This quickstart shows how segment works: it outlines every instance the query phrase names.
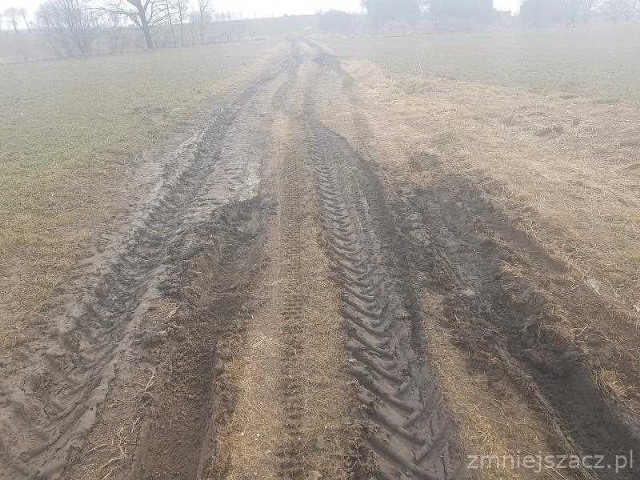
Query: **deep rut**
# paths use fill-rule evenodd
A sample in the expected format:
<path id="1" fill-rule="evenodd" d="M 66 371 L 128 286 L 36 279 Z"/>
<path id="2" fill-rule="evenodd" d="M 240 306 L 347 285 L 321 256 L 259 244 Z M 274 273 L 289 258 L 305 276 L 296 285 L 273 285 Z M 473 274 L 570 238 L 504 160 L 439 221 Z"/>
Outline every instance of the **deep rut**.
<path id="1" fill-rule="evenodd" d="M 449 415 L 436 380 L 425 361 L 419 314 L 414 301 L 406 266 L 398 248 L 398 238 L 385 200 L 382 186 L 366 162 L 345 139 L 323 125 L 318 115 L 319 102 L 327 99 L 321 95 L 322 81 L 338 86 L 344 85 L 345 77 L 333 58 L 313 43 L 314 61 L 320 70 L 308 89 L 305 107 L 311 160 L 315 171 L 317 196 L 321 209 L 320 221 L 332 266 L 333 280 L 341 291 L 343 316 L 348 336 L 346 347 L 350 371 L 357 381 L 358 398 L 367 409 L 368 423 L 365 427 L 367 443 L 375 457 L 375 477 L 382 479 L 412 478 L 429 479 L 464 478 L 465 466 L 455 439 L 456 429 Z"/>
<path id="2" fill-rule="evenodd" d="M 459 454 L 451 441 L 455 429 L 442 403 L 442 398 L 436 383 L 422 367 L 413 348 L 411 316 L 403 304 L 403 300 L 385 266 L 371 210 L 351 169 L 357 155 L 343 139 L 315 122 L 311 135 L 311 152 L 316 172 L 318 197 L 322 208 L 322 224 L 333 265 L 334 279 L 342 289 L 343 307 L 342 311 L 349 334 L 347 349 L 350 355 L 350 368 L 358 383 L 359 400 L 367 407 L 371 424 L 368 430 L 368 442 L 375 455 L 378 468 L 375 476 L 382 479 L 403 478 L 438 479 L 461 478 L 461 465 Z"/>
<path id="3" fill-rule="evenodd" d="M 281 249 L 280 268 L 283 283 L 278 293 L 281 300 L 279 313 L 282 319 L 281 335 L 283 342 L 281 372 L 282 383 L 280 387 L 283 401 L 284 415 L 281 424 L 283 439 L 277 453 L 279 474 L 286 479 L 296 479 L 301 477 L 305 471 L 303 448 L 300 430 L 305 412 L 301 391 L 303 387 L 299 371 L 300 354 L 303 348 L 304 323 L 303 308 L 305 298 L 300 288 L 303 247 L 301 230 L 304 214 L 300 201 L 303 181 L 299 157 L 293 156 L 285 159 L 280 166 L 281 172 L 287 172 L 280 185 L 280 235 Z"/>
<path id="4" fill-rule="evenodd" d="M 175 154 L 177 161 L 168 163 L 153 196 L 143 210 L 133 218 L 131 232 L 114 242 L 104 255 L 88 259 L 74 281 L 67 285 L 57 307 L 41 322 L 50 329 L 39 341 L 17 350 L 15 363 L 4 379 L 0 393 L 0 442 L 2 449 L 0 468 L 3 478 L 56 477 L 65 466 L 70 452 L 79 450 L 87 434 L 94 426 L 98 410 L 106 397 L 122 356 L 131 348 L 135 329 L 150 305 L 162 295 L 161 290 L 185 253 L 197 247 L 193 243 L 199 229 L 215 209 L 233 200 L 243 200 L 251 197 L 259 180 L 257 158 L 235 151 L 225 152 L 226 145 L 243 144 L 236 131 L 237 120 L 250 114 L 258 96 L 282 71 L 278 65 L 249 86 L 231 103 L 220 110 L 203 130 L 183 145 Z"/>

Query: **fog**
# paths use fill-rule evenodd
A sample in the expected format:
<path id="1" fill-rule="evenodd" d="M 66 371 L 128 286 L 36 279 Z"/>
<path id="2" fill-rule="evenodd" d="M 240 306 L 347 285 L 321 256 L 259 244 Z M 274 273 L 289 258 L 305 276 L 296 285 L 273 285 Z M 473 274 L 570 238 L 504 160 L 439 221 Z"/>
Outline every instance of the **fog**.
<path id="1" fill-rule="evenodd" d="M 352 12 L 361 10 L 361 0 L 306 0 L 302 2 L 298 0 L 274 0 L 270 1 L 258 0 L 216 0 L 214 4 L 215 10 L 222 12 L 233 12 L 248 17 L 256 16 L 261 17 L 288 15 L 313 14 L 320 10 L 338 9 Z M 36 10 L 42 0 L 0 0 L 0 12 L 9 7 L 22 7 L 32 12 Z M 494 4 L 497 9 L 515 11 L 519 8 L 520 0 L 495 0 Z"/>

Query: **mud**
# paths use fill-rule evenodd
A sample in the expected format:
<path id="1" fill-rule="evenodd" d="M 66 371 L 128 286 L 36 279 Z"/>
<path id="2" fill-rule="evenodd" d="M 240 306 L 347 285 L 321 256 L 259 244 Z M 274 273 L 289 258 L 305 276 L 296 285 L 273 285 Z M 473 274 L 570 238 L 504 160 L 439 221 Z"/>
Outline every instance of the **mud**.
<path id="1" fill-rule="evenodd" d="M 549 257 L 535 241 L 513 227 L 498 208 L 492 206 L 468 180 L 445 172 L 431 162 L 425 163 L 437 176 L 436 187 L 428 191 L 419 189 L 403 193 L 403 201 L 396 206 L 402 216 L 399 222 L 408 238 L 412 238 L 411 261 L 426 290 L 443 296 L 446 317 L 454 320 L 446 323 L 460 347 L 471 352 L 469 363 L 472 370 L 488 373 L 495 389 L 500 390 L 500 384 L 509 379 L 525 393 L 533 408 L 542 412 L 548 422 L 547 441 L 557 454 L 575 453 L 585 455 L 595 452 L 605 457 L 608 464 L 613 464 L 617 455 L 627 455 L 639 447 L 637 428 L 612 403 L 595 383 L 589 369 L 597 366 L 610 352 L 598 350 L 608 342 L 595 331 L 589 333 L 591 349 L 585 350 L 562 335 L 562 315 L 579 315 L 584 319 L 609 309 L 585 288 L 553 283 L 552 279 L 560 279 L 567 266 Z M 633 377 L 632 358 L 619 357 L 616 362 L 620 371 L 629 372 L 631 384 L 639 381 Z M 596 478 L 594 471 L 582 470 L 577 476 L 584 478 Z M 616 478 L 636 478 L 632 471 L 617 473 Z"/>
<path id="2" fill-rule="evenodd" d="M 38 321 L 42 326 L 41 339 L 17 349 L 5 363 L 0 401 L 0 436 L 3 446 L 1 471 L 8 478 L 34 477 L 53 478 L 63 470 L 70 454 L 81 450 L 87 435 L 95 425 L 97 414 L 126 359 L 144 329 L 143 320 L 156 301 L 164 297 L 168 286 L 175 283 L 181 265 L 203 246 L 202 239 L 211 236 L 206 227 L 213 211 L 229 202 L 246 200 L 256 195 L 259 183 L 260 143 L 256 122 L 264 125 L 258 97 L 281 72 L 275 69 L 256 81 L 227 105 L 220 108 L 208 124 L 173 154 L 180 161 L 168 163 L 162 177 L 143 209 L 131 218 L 132 229 L 130 233 L 114 240 L 104 253 L 87 259 L 59 298 L 59 305 Z M 253 142 L 247 142 L 245 137 L 250 134 Z"/>
<path id="3" fill-rule="evenodd" d="M 215 111 L 209 123 L 171 155 L 155 188 L 130 221 L 131 231 L 115 237 L 106 251 L 88 258 L 63 287 L 56 306 L 38 320 L 40 339 L 19 347 L 0 366 L 0 474 L 1 478 L 152 479 L 249 478 L 468 479 L 463 443 L 435 370 L 423 324 L 434 321 L 418 300 L 427 291 L 444 298 L 444 326 L 467 357 L 470 371 L 488 372 L 497 391 L 503 381 L 518 386 L 547 420 L 546 442 L 557 453 L 606 454 L 608 458 L 640 449 L 633 421 L 621 414 L 592 382 L 586 367 L 606 352 L 590 356 L 557 333 L 555 308 L 580 299 L 581 311 L 607 308 L 578 290 L 560 299 L 563 285 L 553 284 L 567 266 L 545 255 L 534 240 L 512 226 L 468 181 L 441 169 L 436 158 L 415 158 L 414 169 L 430 171 L 437 179 L 432 189 L 418 189 L 388 177 L 383 166 L 367 153 L 368 125 L 354 95 L 353 82 L 330 53 L 312 41 L 294 40 L 286 57 Z M 354 127 L 351 137 L 326 123 L 326 110 L 332 108 Z M 513 276 L 503 268 L 506 263 L 541 273 L 537 276 Z M 595 474 L 582 469 L 576 476 L 589 479 Z M 620 357 L 621 371 L 631 361 Z M 635 478 L 632 471 L 616 478 Z"/>

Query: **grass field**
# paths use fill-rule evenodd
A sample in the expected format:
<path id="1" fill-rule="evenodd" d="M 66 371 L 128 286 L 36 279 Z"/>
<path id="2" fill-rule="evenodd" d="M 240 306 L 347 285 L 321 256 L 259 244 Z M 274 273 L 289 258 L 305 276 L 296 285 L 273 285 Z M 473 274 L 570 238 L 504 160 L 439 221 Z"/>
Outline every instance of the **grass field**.
<path id="1" fill-rule="evenodd" d="M 250 79 L 272 47 L 273 43 L 259 42 L 88 58 L 17 65 L 0 65 L 0 183 L 0 262 L 2 273 L 0 280 L 1 328 L 3 338 L 10 338 L 4 334 L 12 329 L 16 318 L 24 319 L 47 298 L 74 262 L 79 249 L 96 233 L 96 225 L 110 221 L 122 206 L 129 187 L 123 179 L 132 172 L 144 150 L 160 146 L 169 138 L 187 130 L 212 109 L 215 100 Z"/>
<path id="2" fill-rule="evenodd" d="M 585 94 L 599 98 L 603 101 L 620 100 L 640 101 L 640 90 L 637 86 L 637 80 L 640 76 L 640 29 L 637 24 L 572 30 L 462 34 L 344 39 L 334 39 L 329 42 L 339 54 L 345 57 L 367 59 L 384 66 L 389 72 L 420 74 L 513 87 L 521 87 L 542 91 L 560 91 L 578 95 Z"/>

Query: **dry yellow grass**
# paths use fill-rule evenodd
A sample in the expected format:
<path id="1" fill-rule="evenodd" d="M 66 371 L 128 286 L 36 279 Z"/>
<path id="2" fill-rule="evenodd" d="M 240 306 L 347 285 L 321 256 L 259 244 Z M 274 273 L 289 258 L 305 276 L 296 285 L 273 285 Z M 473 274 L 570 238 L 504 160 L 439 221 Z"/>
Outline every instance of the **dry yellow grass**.
<path id="1" fill-rule="evenodd" d="M 424 328 L 430 355 L 434 360 L 431 365 L 441 381 L 441 385 L 447 402 L 460 428 L 460 436 L 467 455 L 506 456 L 519 452 L 524 455 L 545 455 L 551 453 L 544 434 L 548 427 L 543 417 L 537 412 L 527 407 L 527 399 L 510 384 L 490 385 L 487 376 L 479 372 L 470 372 L 465 354 L 452 344 L 448 332 L 438 324 L 443 314 L 441 300 L 438 295 L 426 292 L 420 300 L 427 313 Z M 483 469 L 477 472 L 483 480 L 500 480 L 530 478 L 559 478 L 556 473 L 549 470 L 540 472 L 538 477 L 534 473 L 505 467 L 504 465 L 493 465 L 492 468 Z"/>
<path id="2" fill-rule="evenodd" d="M 429 77 L 397 76 L 389 80 L 374 64 L 351 63 L 350 71 L 356 80 L 371 112 L 378 110 L 376 138 L 395 146 L 402 145 L 405 152 L 397 158 L 397 173 L 413 183 L 421 183 L 407 167 L 409 159 L 434 155 L 448 171 L 476 178 L 490 187 L 493 197 L 510 212 L 514 221 L 548 248 L 550 255 L 561 258 L 573 266 L 579 281 L 586 282 L 596 294 L 606 296 L 640 320 L 640 242 L 638 188 L 640 152 L 640 128 L 636 121 L 640 114 L 640 108 L 630 105 L 605 105 L 586 99 L 567 99 L 504 88 Z M 638 324 L 621 326 L 634 336 Z"/>
<path id="3" fill-rule="evenodd" d="M 414 173 L 409 164 L 414 159 L 435 158 L 444 172 L 469 177 L 501 208 L 514 224 L 534 238 L 549 255 L 570 267 L 562 282 L 567 293 L 577 286 L 586 286 L 612 310 L 607 314 L 562 315 L 562 323 L 548 326 L 554 335 L 580 347 L 589 356 L 591 347 L 579 338 L 586 330 L 598 332 L 609 347 L 620 353 L 609 358 L 607 369 L 620 377 L 615 381 L 602 381 L 612 375 L 593 376 L 612 402 L 625 406 L 627 412 L 638 412 L 639 398 L 629 383 L 636 373 L 616 371 L 615 363 L 618 355 L 637 365 L 640 336 L 640 221 L 638 168 L 640 128 L 635 120 L 640 117 L 640 107 L 625 104 L 607 105 L 588 99 L 570 99 L 499 87 L 437 78 L 398 75 L 388 79 L 376 65 L 365 62 L 351 62 L 348 69 L 358 85 L 357 93 L 365 107 L 380 160 L 385 166 L 386 174 L 410 185 L 426 187 L 434 180 L 430 171 Z M 617 316 L 615 310 L 626 313 Z"/>

